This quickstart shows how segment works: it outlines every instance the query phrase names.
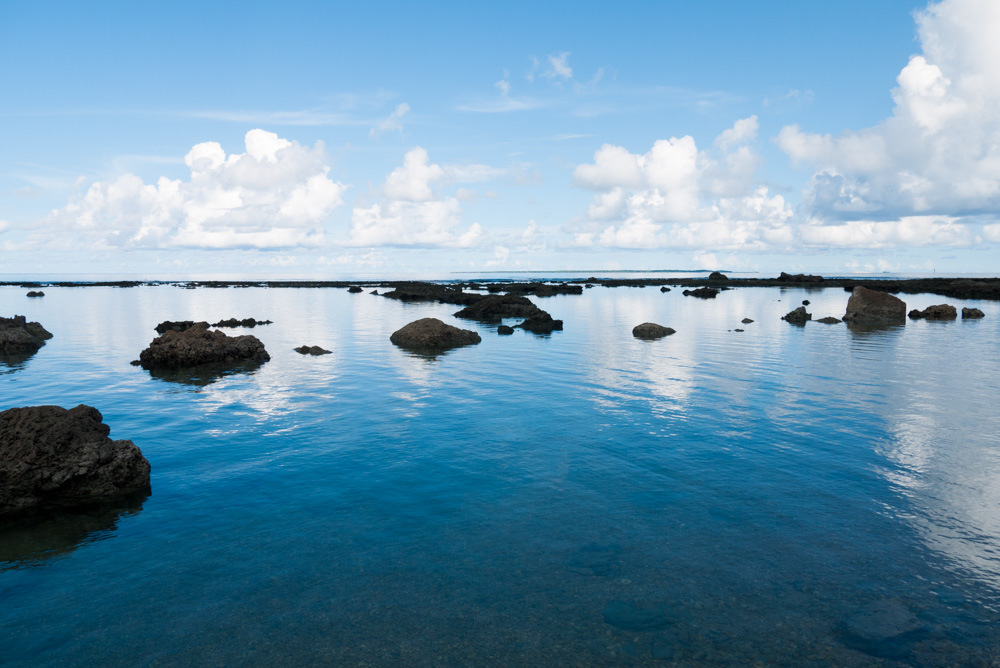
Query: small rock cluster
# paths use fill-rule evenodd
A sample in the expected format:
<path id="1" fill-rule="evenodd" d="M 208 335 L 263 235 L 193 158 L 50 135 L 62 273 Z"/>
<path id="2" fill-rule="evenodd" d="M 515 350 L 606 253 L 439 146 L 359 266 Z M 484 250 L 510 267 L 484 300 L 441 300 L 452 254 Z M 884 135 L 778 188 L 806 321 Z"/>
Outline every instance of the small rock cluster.
<path id="1" fill-rule="evenodd" d="M 231 337 L 218 330 L 209 330 L 208 322 L 198 322 L 185 329 L 169 329 L 151 342 L 149 347 L 142 351 L 138 360 L 132 363 L 148 370 L 189 367 L 218 362 L 231 363 L 253 361 L 264 363 L 270 359 L 262 342 L 252 335 Z"/>

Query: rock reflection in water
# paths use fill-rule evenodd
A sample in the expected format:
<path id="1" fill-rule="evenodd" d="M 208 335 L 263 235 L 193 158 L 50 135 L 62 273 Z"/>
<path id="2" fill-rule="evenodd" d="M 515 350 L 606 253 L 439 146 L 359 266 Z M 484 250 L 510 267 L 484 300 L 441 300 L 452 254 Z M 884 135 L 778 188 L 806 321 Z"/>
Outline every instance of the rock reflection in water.
<path id="1" fill-rule="evenodd" d="M 24 368 L 26 362 L 32 358 L 38 352 L 37 351 L 0 354 L 0 375 L 12 373 Z"/>
<path id="2" fill-rule="evenodd" d="M 184 385 L 203 387 L 211 384 L 225 377 L 236 374 L 243 373 L 251 374 L 255 372 L 262 366 L 263 362 L 256 360 L 241 363 L 216 363 L 201 365 L 193 367 L 171 368 L 156 368 L 149 371 L 151 377 L 161 380 Z"/>
<path id="3" fill-rule="evenodd" d="M 30 514 L 0 522 L 0 570 L 35 566 L 51 559 L 67 555 L 86 543 L 109 538 L 117 528 L 121 518 L 138 514 L 149 493 L 143 493 L 108 503 L 78 509 L 54 511 Z"/>

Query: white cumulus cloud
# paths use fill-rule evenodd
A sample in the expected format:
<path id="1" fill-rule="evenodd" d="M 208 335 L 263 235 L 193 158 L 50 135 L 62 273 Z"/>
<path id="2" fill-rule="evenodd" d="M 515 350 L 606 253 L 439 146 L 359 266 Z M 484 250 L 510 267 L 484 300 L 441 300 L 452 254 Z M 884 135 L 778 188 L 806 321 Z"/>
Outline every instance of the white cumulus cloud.
<path id="1" fill-rule="evenodd" d="M 770 195 L 767 188 L 755 184 L 755 174 L 760 158 L 747 144 L 756 138 L 757 118 L 752 116 L 738 121 L 716 139 L 714 152 L 700 150 L 691 136 L 658 140 L 646 154 L 633 154 L 621 146 L 604 145 L 594 154 L 594 163 L 579 165 L 573 172 L 574 185 L 596 192 L 587 213 L 590 225 L 575 232 L 576 244 L 584 246 L 599 245 L 621 248 L 760 248 L 792 242 L 794 234 L 790 225 L 791 209 L 781 195 Z"/>
<path id="2" fill-rule="evenodd" d="M 793 124 L 782 129 L 775 142 L 794 162 L 815 168 L 804 202 L 808 214 L 815 221 L 831 224 L 859 221 L 833 236 L 853 239 L 870 232 L 872 244 L 904 243 L 909 237 L 902 232 L 927 216 L 961 216 L 1000 211 L 1000 38 L 1000 4 L 994 0 L 943 0 L 916 14 L 922 53 L 912 56 L 899 73 L 892 95 L 895 106 L 891 117 L 874 127 L 832 135 L 810 133 Z M 898 222 L 895 227 L 874 225 L 878 220 Z M 951 240 L 955 227 L 950 224 L 944 235 Z"/>
<path id="3" fill-rule="evenodd" d="M 471 247 L 479 244 L 485 236 L 481 226 L 476 222 L 461 232 L 461 207 L 458 195 L 442 195 L 437 188 L 458 183 L 480 182 L 488 179 L 496 171 L 485 165 L 443 166 L 431 162 L 427 150 L 418 146 L 407 152 L 401 165 L 389 174 L 383 187 L 381 200 L 368 206 L 354 206 L 348 245 L 365 246 Z M 463 199 L 468 197 L 468 191 L 462 191 Z"/>
<path id="4" fill-rule="evenodd" d="M 55 210 L 44 222 L 46 227 L 57 226 L 74 229 L 92 240 L 97 247 L 170 248 L 281 248 L 322 243 L 322 223 L 341 202 L 345 186 L 328 178 L 329 171 L 322 142 L 311 149 L 257 128 L 245 134 L 245 153 L 227 155 L 218 142 L 196 144 L 184 158 L 191 175 L 187 181 L 162 177 L 150 185 L 129 172 L 112 181 L 96 182 L 62 208 Z"/>

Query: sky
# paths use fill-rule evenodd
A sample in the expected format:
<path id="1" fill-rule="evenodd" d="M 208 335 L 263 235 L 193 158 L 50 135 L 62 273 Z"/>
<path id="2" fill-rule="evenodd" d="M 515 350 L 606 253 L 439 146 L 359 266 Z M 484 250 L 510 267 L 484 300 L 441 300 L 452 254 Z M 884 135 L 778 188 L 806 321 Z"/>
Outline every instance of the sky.
<path id="1" fill-rule="evenodd" d="M 879 272 L 998 273 L 1000 264 L 1000 2 L 985 0 L 774 1 L 473 3 L 189 2 L 62 2 L 7 0 L 0 4 L 0 274 L 311 275 L 690 269 L 841 274 Z"/>

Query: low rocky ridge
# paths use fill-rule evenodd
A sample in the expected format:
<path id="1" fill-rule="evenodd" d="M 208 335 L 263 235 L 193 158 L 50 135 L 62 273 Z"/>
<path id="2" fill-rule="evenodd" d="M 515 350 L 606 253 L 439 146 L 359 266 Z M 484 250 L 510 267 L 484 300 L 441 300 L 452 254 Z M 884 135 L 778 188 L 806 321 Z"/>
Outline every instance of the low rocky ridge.
<path id="1" fill-rule="evenodd" d="M 7 409 L 0 414 L 0 516 L 17 514 L 28 510 L 78 506 L 112 499 L 150 490 L 150 465 L 133 441 L 109 439 L 110 428 L 103 423 L 103 417 L 97 409 L 85 404 L 69 410 L 56 406 L 39 406 Z"/>
<path id="2" fill-rule="evenodd" d="M 838 324 L 843 321 L 833 316 L 827 316 L 814 321 L 823 324 Z"/>
<path id="3" fill-rule="evenodd" d="M 869 289 L 862 286 L 857 286 L 853 290 L 847 304 L 846 313 L 842 320 L 846 322 L 860 324 L 899 324 L 905 322 L 906 314 L 906 304 L 898 298 L 883 292 Z"/>
<path id="4" fill-rule="evenodd" d="M 223 327 L 227 328 L 244 327 L 252 328 L 253 327 L 262 325 L 273 324 L 271 320 L 257 320 L 253 318 L 248 318 L 240 320 L 233 318 L 229 318 L 210 325 L 213 327 Z"/>
<path id="5" fill-rule="evenodd" d="M 650 322 L 646 322 L 634 327 L 632 333 L 635 338 L 651 340 L 652 339 L 658 339 L 675 333 L 674 329 Z"/>
<path id="6" fill-rule="evenodd" d="M 42 291 L 29 291 L 26 296 L 30 298 L 33 298 L 44 297 L 45 293 Z"/>
<path id="7" fill-rule="evenodd" d="M 812 319 L 812 315 L 806 311 L 805 306 L 800 306 L 782 317 L 783 320 L 796 325 L 805 325 L 808 321 Z"/>
<path id="8" fill-rule="evenodd" d="M 703 287 L 690 290 L 685 290 L 681 293 L 686 296 L 691 296 L 705 299 L 714 298 L 719 294 L 720 290 L 715 288 Z"/>
<path id="9" fill-rule="evenodd" d="M 955 307 L 947 304 L 931 305 L 922 311 L 915 309 L 911 310 L 908 314 L 909 319 L 944 320 L 953 320 L 957 318 L 958 313 Z"/>
<path id="10" fill-rule="evenodd" d="M 231 363 L 250 361 L 263 363 L 270 359 L 262 342 L 252 335 L 231 337 L 218 330 L 209 330 L 208 322 L 198 322 L 183 330 L 168 330 L 152 341 L 149 347 L 142 351 L 138 361 L 133 363 L 141 366 L 145 369 L 190 367 L 218 362 Z"/>
<path id="11" fill-rule="evenodd" d="M 6 318 L 0 317 L 0 354 L 15 354 L 32 353 L 38 350 L 53 335 L 42 327 L 38 322 L 27 322 L 25 316 L 16 315 L 12 318 Z"/>
<path id="12" fill-rule="evenodd" d="M 481 336 L 474 331 L 461 329 L 447 324 L 436 318 L 424 318 L 410 323 L 393 333 L 390 337 L 391 342 L 400 347 L 418 350 L 428 350 L 435 351 L 481 343 Z"/>
<path id="13" fill-rule="evenodd" d="M 303 355 L 311 355 L 316 356 L 328 354 L 331 354 L 332 351 L 324 349 L 318 346 L 312 346 L 304 345 L 294 349 L 297 352 Z"/>
<path id="14" fill-rule="evenodd" d="M 172 331 L 183 332 L 196 324 L 195 321 L 163 321 L 154 328 L 157 333 L 162 334 L 168 331 Z"/>
<path id="15" fill-rule="evenodd" d="M 487 323 L 498 323 L 504 318 L 527 318 L 544 312 L 526 297 L 511 294 L 493 295 L 484 296 L 454 314 L 458 318 L 469 319 Z"/>

